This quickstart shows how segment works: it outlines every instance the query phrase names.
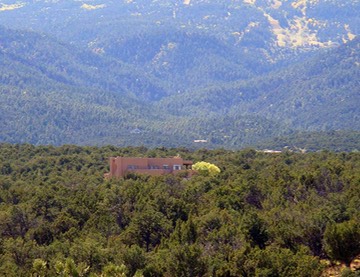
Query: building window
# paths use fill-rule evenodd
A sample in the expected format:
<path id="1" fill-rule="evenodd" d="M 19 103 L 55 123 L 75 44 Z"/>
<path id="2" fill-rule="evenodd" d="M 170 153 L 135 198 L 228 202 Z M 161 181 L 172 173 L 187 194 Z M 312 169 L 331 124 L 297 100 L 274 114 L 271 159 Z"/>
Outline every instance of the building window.
<path id="1" fill-rule="evenodd" d="M 135 165 L 129 165 L 128 164 L 127 169 L 134 170 L 132 169 L 137 169 L 137 166 Z"/>
<path id="2" fill-rule="evenodd" d="M 173 170 L 181 170 L 181 165 L 173 165 Z"/>
<path id="3" fill-rule="evenodd" d="M 169 169 L 170 168 L 169 165 L 163 165 L 163 169 Z"/>

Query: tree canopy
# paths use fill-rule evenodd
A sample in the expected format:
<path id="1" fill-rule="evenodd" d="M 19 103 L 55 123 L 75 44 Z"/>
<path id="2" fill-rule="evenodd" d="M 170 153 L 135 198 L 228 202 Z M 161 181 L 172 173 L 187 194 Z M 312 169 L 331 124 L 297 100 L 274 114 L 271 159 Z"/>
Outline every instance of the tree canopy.
<path id="1" fill-rule="evenodd" d="M 287 152 L 271 154 L 248 149 L 237 151 L 199 149 L 194 152 L 184 148 L 106 147 L 83 147 L 68 145 L 59 147 L 22 144 L 0 144 L 0 272 L 7 276 L 259 276 L 320 276 L 325 266 L 322 260 L 339 261 L 348 265 L 352 258 L 360 253 L 358 244 L 360 211 L 360 153 L 335 153 L 327 151 L 306 154 Z M 221 170 L 217 175 L 198 174 L 188 178 L 170 175 L 158 176 L 134 175 L 127 178 L 106 180 L 102 175 L 108 171 L 108 156 L 150 156 L 165 157 L 179 155 L 186 159 L 216 164 Z"/>
<path id="2" fill-rule="evenodd" d="M 221 172 L 220 168 L 213 164 L 203 161 L 195 163 L 192 167 L 194 171 L 195 170 L 199 172 L 200 174 L 205 175 L 215 176 Z"/>

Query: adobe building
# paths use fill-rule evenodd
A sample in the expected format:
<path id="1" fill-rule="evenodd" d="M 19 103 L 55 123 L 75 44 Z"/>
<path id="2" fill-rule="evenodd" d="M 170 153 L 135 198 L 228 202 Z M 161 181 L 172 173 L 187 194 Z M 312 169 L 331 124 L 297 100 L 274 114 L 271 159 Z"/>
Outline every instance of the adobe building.
<path id="1" fill-rule="evenodd" d="M 190 175 L 192 165 L 192 161 L 184 160 L 180 157 L 166 158 L 150 158 L 128 157 L 109 157 L 110 168 L 110 172 L 104 175 L 105 178 L 119 177 L 123 177 L 130 173 L 134 173 L 145 174 L 155 176 L 157 175 L 174 174 L 178 173 L 182 171 L 189 171 Z"/>

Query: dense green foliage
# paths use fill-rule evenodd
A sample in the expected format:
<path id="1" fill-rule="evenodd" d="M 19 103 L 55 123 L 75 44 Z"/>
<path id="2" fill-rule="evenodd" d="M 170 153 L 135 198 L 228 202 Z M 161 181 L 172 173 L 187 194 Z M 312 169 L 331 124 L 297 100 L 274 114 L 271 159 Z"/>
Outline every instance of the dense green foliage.
<path id="1" fill-rule="evenodd" d="M 142 147 L 117 148 L 112 146 L 98 147 L 82 147 L 67 145 L 61 147 L 0 144 L 0 272 L 8 276 L 102 276 L 304 276 L 319 276 L 323 268 L 320 259 L 326 258 L 348 262 L 350 258 L 359 253 L 360 197 L 360 153 L 339 153 L 325 152 L 302 154 L 287 152 L 279 154 L 266 154 L 249 149 L 241 151 L 211 150 L 200 149 L 193 152 L 183 148 L 161 148 L 149 149 Z M 155 177 L 133 176 L 128 179 L 104 180 L 103 175 L 108 169 L 107 158 L 114 155 L 160 157 L 180 155 L 195 162 L 205 161 L 218 165 L 222 172 L 215 176 L 204 176 L 200 174 L 189 179 L 171 175 Z"/>

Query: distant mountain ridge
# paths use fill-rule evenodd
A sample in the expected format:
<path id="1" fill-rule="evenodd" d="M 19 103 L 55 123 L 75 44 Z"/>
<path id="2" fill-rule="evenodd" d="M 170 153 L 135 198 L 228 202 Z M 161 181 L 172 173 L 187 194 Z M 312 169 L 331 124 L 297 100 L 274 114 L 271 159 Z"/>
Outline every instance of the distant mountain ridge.
<path id="1" fill-rule="evenodd" d="M 0 23 L 10 26 L 40 30 L 61 35 L 65 38 L 67 33 L 72 40 L 83 40 L 95 35 L 99 37 L 110 32 L 109 27 L 123 26 L 122 30 L 111 30 L 116 32 L 125 34 L 131 30 L 139 30 L 155 26 L 159 27 L 169 25 L 186 30 L 193 28 L 212 33 L 223 32 L 219 35 L 231 40 L 238 45 L 253 39 L 255 35 L 263 34 L 263 38 L 269 37 L 264 43 L 274 46 L 298 48 L 321 47 L 350 40 L 358 33 L 360 27 L 358 13 L 360 6 L 359 1 L 353 0 L 320 0 L 316 1 L 300 0 L 295 1 L 279 0 L 235 0 L 229 1 L 215 0 L 169 1 L 171 0 L 157 1 L 138 0 L 134 1 L 111 1 L 83 2 L 67 0 L 68 1 L 24 1 L 13 5 L 11 1 L 2 1 L 1 16 Z M 98 27 L 95 31 L 91 26 L 95 21 Z M 81 31 L 76 24 L 81 24 Z M 251 47 L 259 47 L 251 43 Z"/>

